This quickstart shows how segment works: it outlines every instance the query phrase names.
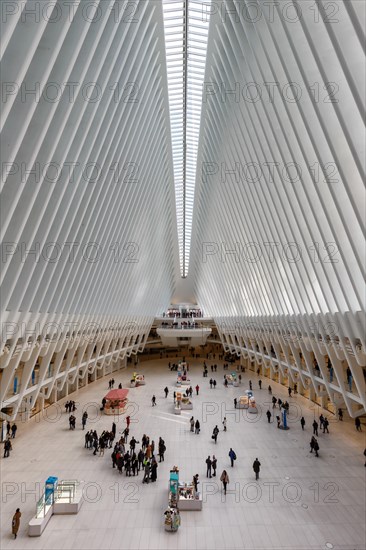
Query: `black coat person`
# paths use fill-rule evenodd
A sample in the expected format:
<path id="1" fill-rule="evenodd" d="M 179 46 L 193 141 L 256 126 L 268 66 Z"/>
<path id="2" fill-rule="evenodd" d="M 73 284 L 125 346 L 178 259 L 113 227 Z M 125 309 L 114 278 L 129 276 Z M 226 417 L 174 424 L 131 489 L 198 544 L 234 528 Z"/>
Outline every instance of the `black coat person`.
<path id="1" fill-rule="evenodd" d="M 267 409 L 266 416 L 267 414 L 268 423 L 272 422 L 271 421 L 271 418 L 272 414 L 269 409 L 268 411 Z"/>
<path id="2" fill-rule="evenodd" d="M 217 442 L 217 438 L 219 431 L 217 424 L 213 430 L 212 438 L 215 442 L 216 444 Z"/>
<path id="3" fill-rule="evenodd" d="M 258 459 L 257 457 L 253 463 L 253 469 L 255 473 L 256 479 L 257 481 L 259 477 L 260 468 L 261 464 Z"/>

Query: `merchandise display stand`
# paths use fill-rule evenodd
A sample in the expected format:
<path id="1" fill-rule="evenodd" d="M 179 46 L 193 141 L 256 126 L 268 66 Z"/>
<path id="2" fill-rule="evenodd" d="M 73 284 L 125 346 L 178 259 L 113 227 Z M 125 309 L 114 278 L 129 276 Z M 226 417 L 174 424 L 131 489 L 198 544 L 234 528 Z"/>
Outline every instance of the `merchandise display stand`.
<path id="1" fill-rule="evenodd" d="M 201 493 L 195 491 L 194 485 L 185 483 L 183 484 L 179 484 L 178 491 L 178 498 L 179 506 L 180 510 L 187 511 L 198 511 L 202 510 L 202 497 Z"/>
<path id="2" fill-rule="evenodd" d="M 170 472 L 169 487 L 169 505 L 167 509 L 164 513 L 164 527 L 166 531 L 175 532 L 177 531 L 181 523 L 178 505 L 179 491 L 178 493 L 179 485 L 179 470 L 175 465 Z"/>

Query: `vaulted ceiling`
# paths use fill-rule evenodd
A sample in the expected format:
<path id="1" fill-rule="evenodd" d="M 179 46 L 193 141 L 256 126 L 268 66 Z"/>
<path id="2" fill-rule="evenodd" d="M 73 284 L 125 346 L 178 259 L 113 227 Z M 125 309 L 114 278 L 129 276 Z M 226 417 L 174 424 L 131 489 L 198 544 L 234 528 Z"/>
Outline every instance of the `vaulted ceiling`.
<path id="1" fill-rule="evenodd" d="M 288 327 L 291 321 L 297 332 L 333 334 L 365 349 L 365 226 L 365 139 L 363 122 L 365 89 L 364 39 L 365 3 L 354 0 L 326 2 L 243 0 L 202 1 L 108 0 L 2 2 L 1 76 L 3 80 L 1 110 L 1 214 L 2 266 L 0 295 L 3 320 L 2 343 L 8 353 L 57 332 L 64 336 L 88 326 L 102 331 L 116 322 L 123 333 L 127 323 L 135 323 L 136 334 L 147 331 L 155 315 L 168 307 L 183 274 L 203 310 L 214 317 L 221 330 L 246 330 L 247 320 Z M 174 9 L 178 10 L 176 28 L 172 22 Z M 164 24 L 164 11 L 172 16 Z"/>

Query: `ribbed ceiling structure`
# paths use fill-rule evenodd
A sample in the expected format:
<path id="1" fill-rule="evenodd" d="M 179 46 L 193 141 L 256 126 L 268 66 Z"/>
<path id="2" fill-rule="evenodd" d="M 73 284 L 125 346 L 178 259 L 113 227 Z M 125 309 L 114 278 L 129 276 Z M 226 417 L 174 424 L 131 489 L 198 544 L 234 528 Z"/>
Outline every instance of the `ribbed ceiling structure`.
<path id="1" fill-rule="evenodd" d="M 249 0 L 188 3 L 194 23 L 190 74 L 186 71 L 182 95 L 191 84 L 191 124 L 181 138 L 190 140 L 191 155 L 181 172 L 190 214 L 183 215 L 183 203 L 176 202 L 177 164 L 180 148 L 168 95 L 169 55 L 167 60 L 162 1 L 150 0 L 50 0 L 46 2 L 16 0 L 2 3 L 1 40 L 1 215 L 2 267 L 0 292 L 2 319 L 0 375 L 3 418 L 15 418 L 20 410 L 29 413 L 37 400 L 56 399 L 118 366 L 130 355 L 143 350 L 155 315 L 169 306 L 182 271 L 191 286 L 204 313 L 215 318 L 225 349 L 260 365 L 264 374 L 311 388 L 314 395 L 327 395 L 333 403 L 345 403 L 352 416 L 365 412 L 365 252 L 365 139 L 363 122 L 365 89 L 364 41 L 365 3 L 355 0 L 327 2 Z M 199 53 L 200 16 L 207 41 L 207 59 Z M 331 361 L 336 376 L 329 381 L 325 360 Z M 346 366 L 352 370 L 353 389 L 347 387 Z M 200 80 L 205 66 L 204 87 L 197 89 L 195 79 Z M 315 357 L 323 377 L 312 371 Z M 185 48 L 178 63 L 190 61 Z M 183 230 L 192 247 L 183 246 Z M 178 97 L 175 107 L 189 104 Z M 267 352 L 272 346 L 277 358 Z"/>

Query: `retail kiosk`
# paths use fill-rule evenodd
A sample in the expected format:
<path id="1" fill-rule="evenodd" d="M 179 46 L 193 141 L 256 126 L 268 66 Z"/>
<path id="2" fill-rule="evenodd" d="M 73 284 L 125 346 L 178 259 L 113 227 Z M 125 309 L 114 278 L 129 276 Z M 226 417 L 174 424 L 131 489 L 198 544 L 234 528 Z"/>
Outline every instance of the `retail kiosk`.
<path id="1" fill-rule="evenodd" d="M 127 405 L 128 400 L 127 399 L 128 389 L 113 389 L 108 392 L 105 396 L 106 403 L 104 409 L 104 413 L 108 415 L 119 415 L 124 413 Z"/>
<path id="2" fill-rule="evenodd" d="M 131 387 L 136 387 L 141 386 L 146 384 L 146 382 L 144 376 L 144 375 L 134 372 L 132 376 L 131 381 L 130 383 Z"/>

